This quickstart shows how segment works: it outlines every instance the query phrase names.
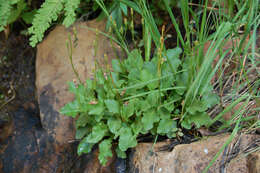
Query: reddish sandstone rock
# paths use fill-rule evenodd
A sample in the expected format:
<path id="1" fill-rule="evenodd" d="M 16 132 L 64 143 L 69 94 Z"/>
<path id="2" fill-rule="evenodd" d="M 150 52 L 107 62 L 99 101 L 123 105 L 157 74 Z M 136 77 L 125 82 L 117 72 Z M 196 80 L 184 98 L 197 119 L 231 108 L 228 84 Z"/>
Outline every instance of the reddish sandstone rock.
<path id="1" fill-rule="evenodd" d="M 166 143 L 158 143 L 154 146 L 154 150 L 151 152 L 153 143 L 142 143 L 137 146 L 134 150 L 130 159 L 130 173 L 152 173 L 150 172 L 158 173 L 201 173 L 204 169 L 210 162 L 230 136 L 229 134 L 224 134 L 218 136 L 210 137 L 206 139 L 196 142 L 189 144 L 185 144 L 177 145 L 171 152 L 165 151 L 160 151 L 160 148 Z M 249 169 L 254 169 L 260 165 L 255 163 L 258 158 L 256 159 L 249 159 L 250 157 L 243 157 L 245 156 L 241 153 L 245 153 L 249 146 L 255 143 L 256 144 L 260 136 L 256 135 L 242 135 L 236 137 L 232 142 L 225 150 L 224 154 L 222 153 L 216 160 L 216 161 L 209 170 L 208 172 L 213 173 L 218 173 L 222 170 L 224 170 L 228 173 L 251 173 Z M 252 165 L 251 168 L 247 165 Z"/>
<path id="2" fill-rule="evenodd" d="M 67 29 L 61 25 L 54 28 L 37 48 L 36 71 L 36 80 L 37 94 L 40 112 L 40 117 L 35 109 L 37 107 L 29 102 L 22 103 L 19 109 L 12 115 L 12 120 L 0 122 L 0 130 L 4 133 L 0 135 L 0 172 L 9 173 L 82 173 L 85 169 L 89 173 L 100 173 L 113 172 L 113 158 L 106 167 L 102 167 L 97 160 L 97 149 L 90 154 L 79 157 L 76 152 L 77 148 L 77 143 L 74 139 L 75 129 L 73 119 L 62 115 L 59 112 L 60 108 L 73 99 L 73 95 L 68 90 L 67 82 L 72 81 L 76 78 L 71 66 L 68 54 L 66 43 L 69 35 L 71 35 L 73 46 L 73 63 L 82 81 L 90 77 L 96 61 L 103 67 L 109 65 L 112 58 L 117 58 L 117 52 L 119 56 L 119 50 L 116 45 L 113 49 L 109 39 L 101 35 L 98 35 L 85 27 L 89 27 L 103 31 L 105 30 L 105 21 L 97 22 L 96 20 L 84 23 L 78 23 Z M 104 53 L 108 57 L 107 63 L 104 59 Z M 77 38 L 75 38 L 74 30 L 77 32 Z M 95 41 L 97 46 L 93 46 Z"/>
<path id="3" fill-rule="evenodd" d="M 44 165 L 46 170 L 53 167 L 59 168 L 66 164 L 66 154 L 62 154 L 72 151 L 72 144 L 68 141 L 73 141 L 75 134 L 74 120 L 71 118 L 60 114 L 59 111 L 65 104 L 73 100 L 73 94 L 69 92 L 67 82 L 78 80 L 73 70 L 69 57 L 69 51 L 67 48 L 68 37 L 70 34 L 73 46 L 72 53 L 72 58 L 73 64 L 83 83 L 87 78 L 91 78 L 96 62 L 104 67 L 110 64 L 112 58 L 118 58 L 119 52 L 118 46 L 112 45 L 109 39 L 95 32 L 95 28 L 102 31 L 105 31 L 105 22 L 90 21 L 86 23 L 78 23 L 67 29 L 62 26 L 57 26 L 54 30 L 50 32 L 46 39 L 38 45 L 37 50 L 36 73 L 36 82 L 41 121 L 43 127 L 46 131 L 48 137 L 52 139 L 53 153 L 50 154 Z M 95 159 L 90 159 L 88 165 L 93 166 L 95 170 L 101 169 L 100 163 L 96 163 Z M 94 31 L 87 28 L 87 27 L 94 28 Z M 107 54 L 107 63 L 104 54 Z M 48 171 L 53 173 L 53 170 Z"/>

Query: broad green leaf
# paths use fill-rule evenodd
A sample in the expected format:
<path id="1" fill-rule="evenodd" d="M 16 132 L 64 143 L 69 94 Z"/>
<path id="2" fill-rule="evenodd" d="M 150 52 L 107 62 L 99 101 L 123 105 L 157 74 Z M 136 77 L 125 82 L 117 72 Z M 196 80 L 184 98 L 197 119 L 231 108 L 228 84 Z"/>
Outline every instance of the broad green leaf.
<path id="1" fill-rule="evenodd" d="M 122 127 L 120 130 L 119 145 L 118 143 L 119 148 L 121 151 L 125 151 L 129 148 L 135 147 L 137 145 L 136 136 L 133 135 L 131 128 L 127 127 Z"/>
<path id="2" fill-rule="evenodd" d="M 138 68 L 136 69 L 141 70 L 143 67 L 143 60 L 141 54 L 141 53 L 138 49 L 134 49 L 134 50 L 129 53 L 131 54 L 129 54 L 127 59 L 125 61 L 125 65 L 128 71 L 130 71 L 132 69 Z"/>
<path id="3" fill-rule="evenodd" d="M 82 153 L 86 153 L 86 154 L 90 152 L 91 152 L 92 148 L 94 145 L 94 143 L 88 143 L 87 141 L 87 137 L 85 137 L 82 141 L 81 139 L 80 145 L 79 143 L 77 151 L 78 155 L 81 155 Z"/>
<path id="4" fill-rule="evenodd" d="M 170 119 L 171 118 L 171 114 L 166 108 L 162 107 L 158 110 L 159 115 L 161 120 L 166 119 Z"/>
<path id="5" fill-rule="evenodd" d="M 172 68 L 173 68 L 174 72 L 177 72 L 177 69 L 181 63 L 180 59 L 179 61 L 179 56 L 182 52 L 181 48 L 177 48 L 179 47 L 172 49 L 168 49 L 166 53 L 169 61 L 168 63 L 170 63 Z"/>
<path id="6" fill-rule="evenodd" d="M 105 98 L 106 100 L 106 94 L 107 94 L 104 87 L 106 86 L 103 85 L 98 85 L 95 91 L 97 92 L 98 100 L 102 100 L 102 102 Z"/>
<path id="7" fill-rule="evenodd" d="M 87 126 L 85 125 L 91 122 L 91 118 L 86 114 L 81 114 L 76 121 L 76 128 Z"/>
<path id="8" fill-rule="evenodd" d="M 83 86 L 85 85 L 79 84 L 76 91 L 76 98 L 80 104 L 86 104 L 87 102 L 86 98 L 85 100 L 86 88 Z"/>
<path id="9" fill-rule="evenodd" d="M 156 107 L 158 106 L 160 97 L 158 96 L 160 95 L 159 92 L 160 91 L 156 92 L 153 92 L 149 94 L 148 93 L 147 100 L 148 102 L 151 106 Z"/>
<path id="10" fill-rule="evenodd" d="M 100 113 L 102 114 L 98 114 L 94 116 L 94 117 L 96 121 L 96 122 L 100 122 L 102 119 L 104 115 L 104 112 Z"/>
<path id="11" fill-rule="evenodd" d="M 92 132 L 87 136 L 87 142 L 90 143 L 97 143 L 105 136 L 108 131 L 107 126 L 105 124 L 101 123 L 98 124 L 92 128 Z"/>
<path id="12" fill-rule="evenodd" d="M 9 3 L 13 5 L 19 2 L 20 1 L 22 0 L 10 0 L 10 2 Z"/>
<path id="13" fill-rule="evenodd" d="M 112 62 L 112 67 L 114 71 L 114 72 L 118 72 L 122 73 L 123 71 L 120 61 L 117 59 L 113 59 Z"/>
<path id="14" fill-rule="evenodd" d="M 163 119 L 161 120 L 160 121 L 157 129 L 157 133 L 162 134 L 164 134 L 169 133 L 172 129 L 177 127 L 177 122 L 171 119 Z"/>
<path id="15" fill-rule="evenodd" d="M 204 125 L 206 125 L 211 122 L 211 118 L 210 117 L 207 113 L 203 112 L 202 113 L 198 112 L 194 115 L 191 115 L 186 117 L 190 120 L 189 121 L 195 124 L 197 128 L 199 128 Z"/>
<path id="16" fill-rule="evenodd" d="M 191 127 L 192 127 L 190 122 L 189 122 L 187 118 L 186 118 L 181 122 L 181 126 L 186 129 L 191 129 Z"/>
<path id="17" fill-rule="evenodd" d="M 144 113 L 141 122 L 142 120 L 144 130 L 149 130 L 153 128 L 153 125 L 154 123 L 159 121 L 159 116 L 160 115 L 156 114 L 157 113 L 153 110 L 145 113 Z"/>
<path id="18" fill-rule="evenodd" d="M 119 132 L 120 127 L 121 129 L 121 120 L 113 117 L 112 117 L 110 118 L 109 118 L 107 122 L 109 130 L 114 134 L 118 134 Z"/>
<path id="19" fill-rule="evenodd" d="M 157 74 L 157 67 L 155 63 L 151 61 L 147 62 L 145 62 L 143 66 L 144 66 L 144 70 L 145 69 L 154 76 Z"/>
<path id="20" fill-rule="evenodd" d="M 134 68 L 130 70 L 129 69 L 128 79 L 129 81 L 134 83 L 135 85 L 138 81 L 138 83 L 142 82 L 140 80 L 140 70 L 139 70 L 135 68 Z M 142 85 L 141 85 L 138 87 L 135 88 L 141 88 L 144 86 Z"/>
<path id="21" fill-rule="evenodd" d="M 75 138 L 78 139 L 82 139 L 83 137 L 91 132 L 91 129 L 88 127 L 79 127 L 78 129 L 77 127 Z"/>
<path id="22" fill-rule="evenodd" d="M 77 89 L 74 83 L 72 82 L 68 82 L 69 87 L 69 91 L 75 94 L 77 93 Z"/>
<path id="23" fill-rule="evenodd" d="M 207 106 L 205 104 L 204 105 L 202 101 L 196 100 L 194 101 L 193 102 L 190 106 L 189 104 L 189 108 L 188 106 L 187 111 L 191 114 L 195 114 L 197 112 L 203 112 L 207 110 Z"/>
<path id="24" fill-rule="evenodd" d="M 120 7 L 123 12 L 126 17 L 127 15 L 127 5 L 124 4 L 120 2 Z"/>
<path id="25" fill-rule="evenodd" d="M 138 135 L 142 130 L 143 126 L 141 122 L 141 117 L 137 117 L 135 121 L 131 124 L 132 132 L 133 130 L 134 135 Z"/>
<path id="26" fill-rule="evenodd" d="M 162 66 L 162 71 L 161 69 L 162 76 L 168 76 L 166 77 L 162 79 L 161 78 L 161 83 L 160 87 L 163 88 L 168 88 L 173 86 L 176 79 L 175 80 L 175 76 L 171 69 L 169 64 L 164 63 Z"/>
<path id="27" fill-rule="evenodd" d="M 99 115 L 103 113 L 104 109 L 104 104 L 100 101 L 96 104 L 91 105 L 91 109 L 89 110 L 89 114 L 92 115 Z"/>
<path id="28" fill-rule="evenodd" d="M 152 107 L 147 100 L 142 100 L 144 101 L 140 101 L 140 107 L 141 111 L 143 111 L 144 112 L 148 110 Z"/>
<path id="29" fill-rule="evenodd" d="M 86 82 L 86 87 L 89 89 L 94 89 L 94 81 L 90 79 L 87 79 Z"/>
<path id="30" fill-rule="evenodd" d="M 116 3 L 115 6 L 116 4 L 115 8 L 112 8 L 113 10 L 110 15 L 111 15 L 113 20 L 116 22 L 117 28 L 121 28 L 122 24 L 122 12 L 120 7 L 120 3 L 114 2 Z"/>
<path id="31" fill-rule="evenodd" d="M 170 102 L 176 102 L 181 100 L 182 99 L 184 98 L 175 91 L 174 91 L 172 92 L 171 93 L 168 98 L 168 102 L 172 101 Z"/>
<path id="32" fill-rule="evenodd" d="M 169 132 L 168 134 L 167 132 L 167 137 L 170 138 L 175 138 L 176 136 L 176 132 Z"/>
<path id="33" fill-rule="evenodd" d="M 130 54 L 130 60 L 133 60 L 131 63 L 133 67 L 138 68 L 140 71 L 143 67 L 143 59 L 141 55 L 141 53 L 138 49 L 134 49 Z"/>
<path id="34" fill-rule="evenodd" d="M 16 5 L 16 6 L 11 9 L 10 14 L 8 17 L 8 24 L 10 24 L 14 22 L 20 17 L 22 12 L 26 9 L 27 5 L 25 1 L 24 0 L 20 0 Z"/>
<path id="35" fill-rule="evenodd" d="M 76 117 L 76 116 L 80 111 L 80 107 L 77 100 L 74 100 L 74 101 L 67 104 L 65 106 L 61 108 L 60 113 L 64 115 L 70 116 L 74 118 Z"/>
<path id="36" fill-rule="evenodd" d="M 184 88 L 176 89 L 176 91 L 179 95 L 183 95 L 184 93 L 187 89 L 189 82 L 189 77 L 187 72 L 183 72 L 176 75 L 176 86 L 179 87 L 186 87 Z"/>
<path id="37" fill-rule="evenodd" d="M 114 99 L 116 95 L 116 93 L 112 91 L 112 88 L 114 88 L 114 84 L 110 83 L 112 82 L 112 80 L 109 76 L 109 80 L 111 80 L 111 82 L 106 81 L 104 86 L 103 86 L 105 93 L 104 98 L 103 96 L 102 100 L 105 99 Z"/>
<path id="38" fill-rule="evenodd" d="M 180 109 L 175 109 L 174 112 L 174 114 L 179 114 L 180 113 Z"/>
<path id="39" fill-rule="evenodd" d="M 86 104 L 86 101 L 85 96 L 86 90 L 84 86 L 85 85 L 80 84 L 76 87 L 74 83 L 72 82 L 70 82 L 68 83 L 69 87 L 69 91 L 75 94 L 75 98 L 79 104 Z"/>
<path id="40" fill-rule="evenodd" d="M 142 81 L 142 82 L 149 82 L 149 83 L 147 85 L 150 90 L 154 90 L 157 86 L 158 88 L 158 83 L 159 85 L 158 81 L 155 81 L 151 82 L 150 83 L 149 81 L 153 80 L 155 76 L 151 75 L 153 74 L 149 72 L 145 69 L 144 68 L 141 72 L 140 77 Z"/>
<path id="41" fill-rule="evenodd" d="M 106 139 L 102 141 L 99 145 L 99 156 L 98 156 L 100 163 L 104 166 L 106 165 L 108 157 L 112 157 L 112 155 L 113 155 L 111 150 L 112 144 L 111 145 L 112 140 L 110 139 Z"/>
<path id="42" fill-rule="evenodd" d="M 119 80 L 119 74 L 115 72 L 111 72 L 112 77 L 113 81 L 113 82 L 116 86 L 116 87 L 120 88 L 125 81 L 126 80 Z"/>
<path id="43" fill-rule="evenodd" d="M 129 7 L 134 9 L 134 10 L 140 14 L 141 14 L 141 11 L 138 5 L 134 2 L 127 0 L 121 0 L 121 2 L 125 4 Z"/>
<path id="44" fill-rule="evenodd" d="M 134 103 L 135 102 L 131 101 L 127 104 L 124 104 L 122 108 L 122 113 L 124 120 L 128 120 L 128 118 L 129 118 L 133 115 L 135 110 Z"/>
<path id="45" fill-rule="evenodd" d="M 165 108 L 170 112 L 172 112 L 174 109 L 175 108 L 173 100 L 172 100 L 168 102 L 167 101 L 166 99 L 163 104 L 164 109 Z"/>
<path id="46" fill-rule="evenodd" d="M 32 24 L 33 19 L 35 15 L 36 13 L 37 15 L 37 9 L 35 9 L 33 10 L 28 12 L 22 13 L 21 18 L 22 16 L 22 18 L 26 24 Z"/>
<path id="47" fill-rule="evenodd" d="M 197 92 L 204 96 L 205 95 L 212 94 L 213 92 L 213 86 L 212 85 L 207 83 L 206 81 L 202 80 L 201 84 L 202 82 L 202 86 L 199 88 L 199 92 Z M 207 80 L 206 78 L 205 80 Z"/>
<path id="48" fill-rule="evenodd" d="M 118 146 L 116 149 L 117 156 L 120 158 L 126 159 L 124 158 L 126 158 L 126 154 L 125 151 L 120 150 L 120 149 Z"/>
<path id="49" fill-rule="evenodd" d="M 141 72 L 141 75 L 140 73 L 141 76 L 140 75 L 142 81 L 145 82 L 149 81 L 153 79 L 153 75 L 145 69 L 144 68 Z"/>
<path id="50" fill-rule="evenodd" d="M 203 95 L 202 99 L 202 103 L 208 108 L 210 108 L 215 105 L 219 103 L 219 98 L 217 94 L 211 93 L 210 94 L 204 95 Z"/>
<path id="51" fill-rule="evenodd" d="M 119 113 L 120 111 L 120 106 L 118 102 L 119 101 L 113 100 L 105 100 L 105 104 L 109 111 L 109 112 L 114 113 Z"/>
<path id="52" fill-rule="evenodd" d="M 102 70 L 97 70 L 95 74 L 97 83 L 101 85 L 103 85 L 105 81 L 104 72 L 103 74 Z"/>

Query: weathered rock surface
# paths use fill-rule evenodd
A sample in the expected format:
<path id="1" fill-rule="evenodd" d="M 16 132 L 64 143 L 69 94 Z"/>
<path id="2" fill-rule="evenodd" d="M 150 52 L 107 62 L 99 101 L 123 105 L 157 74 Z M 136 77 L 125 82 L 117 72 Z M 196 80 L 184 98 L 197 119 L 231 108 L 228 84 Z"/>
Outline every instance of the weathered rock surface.
<path id="1" fill-rule="evenodd" d="M 189 144 L 185 144 L 177 145 L 171 152 L 165 151 L 160 151 L 161 147 L 168 144 L 162 143 L 158 143 L 154 146 L 154 150 L 151 151 L 153 144 L 144 143 L 140 144 L 136 147 L 132 153 L 130 160 L 130 173 L 201 173 L 207 166 L 223 145 L 228 139 L 230 135 L 228 134 L 224 134 L 217 136 L 213 137 L 203 140 Z M 242 135 L 236 137 L 232 142 L 216 160 L 216 161 L 208 171 L 210 173 L 217 173 L 221 172 L 232 173 L 258 173 L 260 168 L 259 165 L 259 154 L 252 154 L 246 157 L 241 153 L 247 153 L 250 148 L 254 148 L 255 144 L 259 142 L 260 136 L 256 135 Z"/>
<path id="2" fill-rule="evenodd" d="M 73 99 L 73 96 L 68 90 L 67 82 L 72 81 L 76 78 L 71 66 L 66 43 L 69 35 L 71 35 L 73 50 L 73 63 L 82 81 L 89 78 L 96 62 L 102 65 L 109 65 L 111 58 L 117 58 L 118 46 L 113 48 L 109 39 L 86 28 L 89 27 L 104 31 L 106 22 L 91 21 L 84 23 L 77 23 L 72 27 L 67 29 L 62 26 L 58 26 L 51 31 L 43 42 L 39 44 L 37 48 L 36 71 L 36 79 L 37 95 L 40 112 L 40 116 L 38 116 L 37 102 L 32 105 L 25 103 L 31 98 L 33 98 L 34 90 L 29 90 L 24 93 L 27 98 L 17 111 L 13 114 L 10 123 L 7 128 L 1 125 L 0 134 L 4 129 L 6 133 L 0 136 L 0 172 L 11 173 L 81 173 L 85 170 L 89 173 L 101 173 L 114 172 L 113 168 L 109 165 L 102 168 L 97 159 L 97 149 L 90 154 L 78 157 L 76 153 L 77 144 L 74 140 L 74 135 L 75 131 L 73 119 L 59 114 L 60 108 Z M 104 54 L 108 55 L 107 61 L 104 60 Z M 75 38 L 74 31 L 78 32 Z M 25 62 L 29 60 L 23 57 Z M 113 158 L 110 163 L 114 161 Z"/>
<path id="3" fill-rule="evenodd" d="M 72 58 L 73 64 L 81 79 L 83 81 L 90 77 L 95 67 L 96 60 L 100 64 L 105 64 L 104 54 L 108 55 L 109 61 L 112 57 L 116 58 L 116 54 L 114 52 L 109 39 L 101 35 L 97 36 L 95 32 L 88 30 L 86 26 L 98 29 L 104 31 L 105 23 L 104 21 L 100 22 L 92 21 L 92 22 L 76 24 L 75 27 L 77 34 L 77 38 L 73 37 L 73 28 L 66 29 L 62 26 L 56 27 L 41 44 L 39 44 L 37 48 L 36 75 L 36 82 L 38 98 L 41 114 L 41 121 L 44 129 L 46 129 L 50 135 L 52 135 L 57 142 L 62 145 L 73 139 L 74 139 L 73 122 L 70 118 L 63 116 L 58 113 L 61 107 L 73 99 L 73 95 L 68 90 L 67 82 L 77 80 L 77 78 L 72 68 L 69 57 L 69 51 L 66 46 L 66 42 L 68 41 L 68 35 L 70 34 L 74 43 Z M 97 47 L 95 47 L 95 42 L 97 43 Z"/>
<path id="4" fill-rule="evenodd" d="M 66 45 L 70 34 L 73 47 L 72 50 L 72 58 L 73 64 L 81 80 L 84 81 L 88 78 L 91 78 L 91 75 L 95 67 L 96 62 L 104 66 L 105 65 L 110 64 L 112 58 L 117 58 L 119 52 L 115 52 L 115 50 L 109 39 L 101 35 L 98 35 L 93 31 L 86 27 L 95 28 L 104 32 L 105 26 L 105 22 L 90 21 L 86 23 L 78 23 L 73 27 L 67 29 L 62 26 L 57 26 L 37 48 L 36 73 L 36 83 L 39 107 L 42 126 L 46 131 L 52 145 L 53 151 L 49 155 L 48 162 L 45 162 L 45 169 L 49 172 L 57 172 L 52 168 L 62 171 L 62 169 L 57 169 L 66 165 L 66 152 L 72 151 L 72 146 L 69 142 L 74 140 L 75 133 L 73 120 L 70 118 L 59 114 L 60 108 L 73 99 L 73 95 L 68 90 L 67 82 L 77 80 L 77 78 L 73 70 L 69 57 L 69 51 Z M 100 165 L 93 164 L 96 168 L 88 172 L 98 172 Z M 108 58 L 107 62 L 105 61 L 104 54 L 106 54 Z"/>

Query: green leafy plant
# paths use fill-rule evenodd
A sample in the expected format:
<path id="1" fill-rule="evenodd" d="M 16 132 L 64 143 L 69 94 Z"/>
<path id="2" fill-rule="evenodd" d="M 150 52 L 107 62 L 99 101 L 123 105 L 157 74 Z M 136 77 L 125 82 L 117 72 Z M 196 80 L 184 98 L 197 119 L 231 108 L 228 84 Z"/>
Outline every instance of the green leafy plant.
<path id="1" fill-rule="evenodd" d="M 109 3 L 103 5 L 105 5 L 108 12 L 112 20 L 107 20 L 107 24 L 106 28 L 109 29 L 111 26 L 112 28 L 113 23 L 110 22 L 114 20 L 118 28 L 124 27 L 123 26 L 123 15 L 126 16 L 127 16 L 128 12 L 128 7 L 123 3 L 119 1 L 112 1 Z M 104 11 L 99 15 L 98 19 L 102 19 L 107 17 Z"/>
<path id="2" fill-rule="evenodd" d="M 209 127 L 222 118 L 223 114 L 231 110 L 233 106 L 246 99 L 250 99 L 248 94 L 244 94 L 212 119 L 207 112 L 210 108 L 219 103 L 219 97 L 214 92 L 211 80 L 230 49 L 220 53 L 218 50 L 222 50 L 226 42 L 234 37 L 234 32 L 240 23 L 245 23 L 247 18 L 241 18 L 244 20 L 239 20 L 239 16 L 245 12 L 246 4 L 242 6 L 238 14 L 233 18 L 223 18 L 219 17 L 220 23 L 215 24 L 215 32 L 209 34 L 207 14 L 207 8 L 201 8 L 202 13 L 197 14 L 190 8 L 187 0 L 181 1 L 180 5 L 185 33 L 185 37 L 181 34 L 179 25 L 170 7 L 170 1 L 163 0 L 165 8 L 168 12 L 177 33 L 177 42 L 183 47 L 184 53 L 181 48 L 170 49 L 166 49 L 164 43 L 164 29 L 160 35 L 156 22 L 146 2 L 144 1 L 131 1 L 123 0 L 120 1 L 137 12 L 143 17 L 144 35 L 149 35 L 151 36 L 144 45 L 145 54 L 143 59 L 139 50 L 135 50 L 127 52 L 128 58 L 122 61 L 116 60 L 112 60 L 112 71 L 109 69 L 99 69 L 95 72 L 95 76 L 94 80 L 87 80 L 85 84 L 75 85 L 70 82 L 70 91 L 75 94 L 75 100 L 62 108 L 60 113 L 76 118 L 76 127 L 77 129 L 76 138 L 81 141 L 78 147 L 78 154 L 89 153 L 95 144 L 99 144 L 99 159 L 102 164 L 106 163 L 108 157 L 111 157 L 112 153 L 111 148 L 115 145 L 115 150 L 118 156 L 122 158 L 126 157 L 125 151 L 137 145 L 137 137 L 143 134 L 161 135 L 170 138 L 183 135 L 182 129 L 200 128 L 202 126 Z M 239 131 L 238 126 L 243 119 L 236 121 L 229 121 L 228 126 L 235 124 L 236 126 L 230 139 Z M 191 15 L 197 23 L 197 32 L 192 32 L 189 25 Z M 96 1 L 103 11 L 109 18 L 109 13 L 102 1 Z M 153 58 L 150 59 L 152 40 L 156 47 Z M 207 52 L 203 52 L 204 45 L 208 41 L 212 41 Z M 231 57 L 240 51 L 241 45 L 231 53 Z M 251 16 L 252 21 L 248 27 L 256 26 L 256 23 Z M 213 67 L 212 64 L 218 55 L 219 57 L 217 64 Z M 120 35 L 118 26 L 114 25 L 114 28 Z M 193 36 L 197 41 L 192 43 Z M 222 123 L 226 127 L 228 123 Z M 124 43 L 120 39 L 119 43 Z M 201 23 L 197 21 L 202 19 Z M 244 111 L 240 115 L 240 119 Z M 110 22 L 113 22 L 113 17 Z"/>
<path id="3" fill-rule="evenodd" d="M 108 17 L 113 20 L 107 20 L 107 30 L 115 23 L 117 27 L 126 30 L 125 26 L 123 24 L 123 18 L 126 17 L 127 19 L 128 11 L 128 7 L 133 8 L 137 7 L 134 2 L 130 0 L 116 1 L 107 1 L 109 2 L 86 0 L 45 0 L 39 9 L 30 9 L 29 4 L 30 6 L 31 1 L 27 2 L 24 0 L 12 0 L 8 1 L 0 0 L 0 33 L 9 24 L 11 24 L 16 21 L 20 18 L 27 24 L 32 24 L 32 26 L 28 28 L 28 32 L 31 36 L 30 41 L 31 46 L 35 47 L 37 43 L 42 41 L 45 31 L 51 26 L 53 22 L 60 20 L 64 26 L 68 27 L 74 23 L 77 17 L 77 13 L 89 13 L 80 10 L 80 4 L 93 6 L 87 10 L 94 11 L 100 8 L 98 4 L 102 3 L 107 10 L 107 15 L 104 11 L 99 15 L 98 19 L 103 19 Z M 152 5 L 153 9 L 157 9 L 158 1 L 152 1 Z M 176 4 L 175 1 L 168 4 Z M 159 7 L 163 7 L 162 5 Z"/>
<path id="4" fill-rule="evenodd" d="M 17 3 L 17 1 L 7 1 L 1 0 L 0 3 L 0 22 L 1 20 L 0 27 L 0 31 L 4 30 L 4 25 L 5 27 L 8 23 L 8 19 L 11 14 L 11 11 L 12 5 Z"/>
<path id="5" fill-rule="evenodd" d="M 31 17 L 33 17 L 33 11 L 29 11 L 30 9 L 25 1 L 26 0 L 13 0 L 7 1 L 1 0 L 0 3 L 0 32 L 4 30 L 4 27 L 8 25 L 9 24 L 11 24 L 17 20 L 21 17 L 26 23 L 29 22 L 31 22 Z"/>
<path id="6" fill-rule="evenodd" d="M 31 38 L 30 39 L 30 44 L 34 47 L 37 43 L 41 41 L 44 35 L 44 33 L 50 26 L 52 22 L 57 20 L 59 16 L 63 9 L 64 8 L 65 14 L 65 18 L 63 24 L 67 26 L 68 26 L 73 23 L 76 18 L 75 17 L 75 10 L 79 4 L 79 0 L 46 0 L 38 11 L 33 20 L 32 25 L 28 30 L 30 34 L 32 34 Z"/>
<path id="7" fill-rule="evenodd" d="M 75 100 L 65 105 L 61 110 L 62 114 L 76 118 L 76 139 L 80 139 L 81 141 L 78 147 L 78 154 L 89 153 L 94 145 L 99 143 L 99 160 L 104 166 L 108 157 L 112 156 L 111 148 L 113 144 L 117 145 L 115 151 L 119 157 L 126 158 L 125 150 L 137 146 L 137 137 L 142 134 L 165 135 L 170 138 L 182 135 L 180 128 L 190 129 L 194 125 L 198 128 L 211 122 L 206 110 L 219 102 L 217 97 L 210 88 L 203 97 L 196 97 L 196 100 L 184 108 L 188 118 L 184 118 L 181 124 L 182 110 L 182 103 L 189 84 L 188 74 L 186 66 L 186 61 L 182 62 L 179 57 L 182 52 L 180 48 L 176 48 L 167 50 L 167 61 L 165 56 L 161 62 L 159 56 L 156 56 L 149 61 L 143 61 L 140 51 L 135 49 L 131 52 L 126 60 L 120 61 L 116 59 L 112 60 L 112 71 L 108 69 L 103 70 L 99 69 L 95 72 L 95 76 L 94 80 L 87 79 L 85 84 L 79 84 L 77 87 L 73 82 L 69 83 L 69 90 L 75 94 Z"/>
<path id="8" fill-rule="evenodd" d="M 51 26 L 52 22 L 57 21 L 60 16 L 63 12 L 65 17 L 62 24 L 68 27 L 75 22 L 76 18 L 76 11 L 81 1 L 79 0 L 47 0 L 42 4 L 41 8 L 37 10 L 33 10 L 29 11 L 29 9 L 25 0 L 12 0 L 8 1 L 0 0 L 0 31 L 4 30 L 4 27 L 16 21 L 20 17 L 28 24 L 33 24 L 28 30 L 31 35 L 30 44 L 34 47 L 37 43 L 41 41 L 44 36 L 45 31 Z"/>
<path id="9" fill-rule="evenodd" d="M 58 20 L 63 14 L 65 16 L 62 20 L 62 24 L 67 27 L 68 27 L 74 23 L 77 17 L 76 13 L 81 3 L 81 0 L 48 0 L 44 1 L 40 8 L 29 11 L 27 4 L 24 0 L 12 0 L 8 1 L 0 0 L 0 32 L 4 30 L 4 27 L 16 21 L 20 17 L 24 20 L 26 24 L 33 24 L 28 30 L 31 36 L 30 41 L 31 46 L 35 47 L 34 46 L 43 39 L 45 31 L 50 27 L 52 23 Z M 118 1 L 113 1 L 105 4 L 103 4 L 107 6 L 109 15 L 116 23 L 119 28 L 122 26 L 123 18 L 123 14 L 126 15 L 128 10 L 126 5 Z M 91 10 L 97 10 L 98 6 L 96 2 L 93 2 L 94 4 Z M 107 28 L 111 27 L 112 23 L 108 19 Z M 102 13 L 98 19 L 102 19 L 107 16 Z M 89 4 L 92 2 L 90 0 L 82 2 Z"/>

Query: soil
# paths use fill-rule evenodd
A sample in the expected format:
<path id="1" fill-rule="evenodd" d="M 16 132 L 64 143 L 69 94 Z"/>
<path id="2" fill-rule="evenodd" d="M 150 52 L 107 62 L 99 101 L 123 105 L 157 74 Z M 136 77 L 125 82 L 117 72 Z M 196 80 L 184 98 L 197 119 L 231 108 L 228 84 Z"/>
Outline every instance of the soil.
<path id="1" fill-rule="evenodd" d="M 11 172 L 15 167 L 23 166 L 23 162 L 19 162 L 13 165 L 9 162 L 26 159 L 26 155 L 25 153 L 27 143 L 32 141 L 31 136 L 33 136 L 32 129 L 41 127 L 39 115 L 39 111 L 35 95 L 35 67 L 36 49 L 30 47 L 28 41 L 29 39 L 24 36 L 13 33 L 6 40 L 3 34 L 0 37 L 0 168 L 4 172 Z M 17 145 L 13 142 L 15 138 Z"/>

